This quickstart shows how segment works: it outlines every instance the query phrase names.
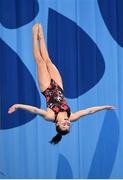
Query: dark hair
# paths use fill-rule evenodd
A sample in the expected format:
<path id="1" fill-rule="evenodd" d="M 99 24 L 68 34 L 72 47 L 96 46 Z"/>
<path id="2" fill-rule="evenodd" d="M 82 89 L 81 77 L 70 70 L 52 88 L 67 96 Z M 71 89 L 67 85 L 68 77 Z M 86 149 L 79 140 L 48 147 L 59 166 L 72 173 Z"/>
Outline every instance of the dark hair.
<path id="1" fill-rule="evenodd" d="M 69 133 L 69 130 L 63 130 L 65 131 L 61 130 L 62 129 L 58 126 L 56 126 L 56 131 L 58 132 L 56 136 L 54 136 L 50 142 L 52 144 L 56 144 L 60 142 L 62 138 L 62 135 L 65 135 Z"/>

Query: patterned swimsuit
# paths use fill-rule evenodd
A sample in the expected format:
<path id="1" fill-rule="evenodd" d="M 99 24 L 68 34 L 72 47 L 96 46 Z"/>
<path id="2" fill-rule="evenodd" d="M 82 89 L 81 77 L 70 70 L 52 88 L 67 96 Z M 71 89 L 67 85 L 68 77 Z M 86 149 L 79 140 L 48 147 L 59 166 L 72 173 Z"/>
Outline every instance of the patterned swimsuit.
<path id="1" fill-rule="evenodd" d="M 55 121 L 56 119 L 56 118 L 58 114 L 58 113 L 62 111 L 62 112 L 65 111 L 67 112 L 67 116 L 70 117 L 71 111 L 70 112 L 70 107 L 68 106 L 65 98 L 63 94 L 64 91 L 63 90 L 52 78 L 50 84 L 46 90 L 41 93 L 46 97 L 46 101 L 47 107 L 53 110 L 55 114 Z"/>

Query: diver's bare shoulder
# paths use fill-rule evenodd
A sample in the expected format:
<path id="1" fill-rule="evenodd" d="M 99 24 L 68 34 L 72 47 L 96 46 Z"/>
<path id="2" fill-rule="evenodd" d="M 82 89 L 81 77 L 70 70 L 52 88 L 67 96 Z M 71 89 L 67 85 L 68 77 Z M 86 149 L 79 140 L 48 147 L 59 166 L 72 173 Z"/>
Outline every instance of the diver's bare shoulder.
<path id="1" fill-rule="evenodd" d="M 50 121 L 54 122 L 55 118 L 55 114 L 52 109 L 48 108 L 46 110 L 46 114 L 44 118 L 46 118 L 44 119 Z"/>

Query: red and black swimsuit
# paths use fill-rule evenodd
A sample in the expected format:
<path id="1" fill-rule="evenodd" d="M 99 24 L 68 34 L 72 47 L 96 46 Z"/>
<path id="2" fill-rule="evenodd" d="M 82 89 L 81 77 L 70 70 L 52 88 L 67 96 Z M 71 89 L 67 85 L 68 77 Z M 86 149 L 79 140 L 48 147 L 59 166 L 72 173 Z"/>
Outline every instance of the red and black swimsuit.
<path id="1" fill-rule="evenodd" d="M 46 90 L 41 93 L 46 97 L 46 101 L 47 107 L 53 110 L 56 116 L 55 118 L 55 120 L 57 116 L 60 111 L 65 111 L 67 112 L 67 116 L 70 117 L 71 111 L 70 112 L 70 107 L 68 106 L 65 98 L 63 92 L 64 92 L 62 88 L 52 79 L 51 80 L 50 84 Z"/>

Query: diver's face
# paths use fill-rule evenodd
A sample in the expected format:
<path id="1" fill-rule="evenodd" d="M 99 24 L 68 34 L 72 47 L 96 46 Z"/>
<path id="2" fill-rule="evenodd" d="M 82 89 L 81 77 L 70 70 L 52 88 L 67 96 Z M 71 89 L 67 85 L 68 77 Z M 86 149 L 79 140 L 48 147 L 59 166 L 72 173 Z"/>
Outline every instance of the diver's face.
<path id="1" fill-rule="evenodd" d="M 57 124 L 60 128 L 60 129 L 64 131 L 65 130 L 69 130 L 70 128 L 70 122 L 69 118 L 62 118 L 64 119 L 60 119 L 60 120 Z"/>

